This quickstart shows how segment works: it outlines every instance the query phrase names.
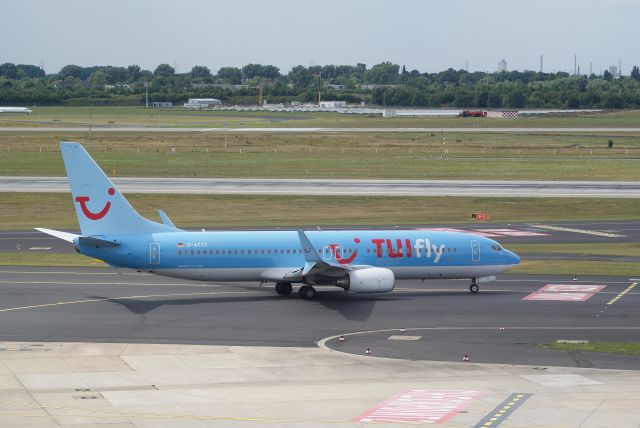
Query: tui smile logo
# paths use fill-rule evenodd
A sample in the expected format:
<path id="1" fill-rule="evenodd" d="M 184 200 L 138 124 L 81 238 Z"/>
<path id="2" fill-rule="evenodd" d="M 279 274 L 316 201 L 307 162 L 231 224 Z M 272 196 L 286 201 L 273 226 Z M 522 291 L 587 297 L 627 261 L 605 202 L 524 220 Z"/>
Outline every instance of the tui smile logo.
<path id="1" fill-rule="evenodd" d="M 111 202 L 107 202 L 103 208 L 103 209 L 96 213 L 90 211 L 86 204 L 91 198 L 87 196 L 76 196 L 75 201 L 79 203 L 82 211 L 84 215 L 88 218 L 92 220 L 98 220 L 103 218 L 108 212 L 111 206 Z M 111 196 L 115 194 L 114 188 L 109 188 L 107 192 Z"/>
<path id="2" fill-rule="evenodd" d="M 348 264 L 352 262 L 356 258 L 358 251 L 357 249 L 353 251 L 349 257 L 343 258 L 341 255 L 340 246 L 337 244 L 330 244 L 328 246 L 339 264 Z M 361 240 L 358 238 L 354 238 L 354 243 L 359 244 Z"/>

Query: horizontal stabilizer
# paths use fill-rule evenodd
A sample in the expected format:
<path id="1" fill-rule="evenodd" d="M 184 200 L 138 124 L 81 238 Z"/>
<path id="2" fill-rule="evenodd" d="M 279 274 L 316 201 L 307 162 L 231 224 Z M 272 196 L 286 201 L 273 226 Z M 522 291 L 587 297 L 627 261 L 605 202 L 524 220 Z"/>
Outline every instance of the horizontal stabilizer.
<path id="1" fill-rule="evenodd" d="M 43 228 L 35 228 L 35 230 L 37 230 L 41 232 L 69 242 L 73 243 L 74 239 L 80 235 L 75 234 L 61 231 L 54 230 Z"/>
<path id="2" fill-rule="evenodd" d="M 113 241 L 106 240 L 94 237 L 80 236 L 79 239 L 79 243 L 82 245 L 93 246 L 97 248 L 102 247 L 115 247 L 120 245 L 120 243 Z"/>

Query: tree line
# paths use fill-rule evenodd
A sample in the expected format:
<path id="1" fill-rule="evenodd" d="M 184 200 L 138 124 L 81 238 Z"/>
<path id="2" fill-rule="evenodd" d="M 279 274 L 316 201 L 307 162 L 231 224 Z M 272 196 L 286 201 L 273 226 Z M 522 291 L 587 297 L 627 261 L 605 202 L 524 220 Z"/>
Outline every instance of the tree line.
<path id="1" fill-rule="evenodd" d="M 258 87 L 262 87 L 265 98 L 270 102 L 315 102 L 320 91 L 324 100 L 342 100 L 352 103 L 363 102 L 380 106 L 486 108 L 595 108 L 616 109 L 640 107 L 640 69 L 636 65 L 629 76 L 617 77 L 606 71 L 601 75 L 570 75 L 564 72 L 544 73 L 531 71 L 473 72 L 450 69 L 435 73 L 421 73 L 387 61 L 370 67 L 360 63 L 354 65 L 296 66 L 284 75 L 275 65 L 249 64 L 242 67 L 222 67 L 214 75 L 208 67 L 196 65 L 187 73 L 178 73 L 168 64 L 160 64 L 152 71 L 133 64 L 127 67 L 103 66 L 83 67 L 76 65 L 65 65 L 58 73 L 48 74 L 40 67 L 33 65 L 5 63 L 0 65 L 0 104 L 21 105 L 143 105 L 147 89 L 150 101 L 170 101 L 180 104 L 189 98 L 212 97 L 229 104 L 256 104 Z"/>

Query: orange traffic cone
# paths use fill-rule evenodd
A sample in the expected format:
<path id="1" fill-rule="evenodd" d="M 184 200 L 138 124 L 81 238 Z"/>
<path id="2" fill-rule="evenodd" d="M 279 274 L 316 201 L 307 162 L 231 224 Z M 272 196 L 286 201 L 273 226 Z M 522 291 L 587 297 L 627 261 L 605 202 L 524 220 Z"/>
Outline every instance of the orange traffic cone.
<path id="1" fill-rule="evenodd" d="M 470 361 L 470 360 L 467 354 L 465 354 L 462 360 L 463 362 L 467 362 Z"/>
<path id="2" fill-rule="evenodd" d="M 372 353 L 370 346 L 369 348 L 368 346 L 365 352 L 366 355 L 371 355 Z"/>
<path id="3" fill-rule="evenodd" d="M 345 339 L 343 335 L 340 335 L 338 339 L 338 340 L 340 343 L 344 342 Z"/>

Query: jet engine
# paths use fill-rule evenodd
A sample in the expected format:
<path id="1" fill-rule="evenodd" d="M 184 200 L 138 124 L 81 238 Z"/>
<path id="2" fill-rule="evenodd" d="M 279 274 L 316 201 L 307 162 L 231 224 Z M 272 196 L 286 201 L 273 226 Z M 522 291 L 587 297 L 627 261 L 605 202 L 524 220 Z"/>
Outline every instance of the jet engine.
<path id="1" fill-rule="evenodd" d="M 344 277 L 337 285 L 345 289 L 345 291 L 352 293 L 379 293 L 392 291 L 394 287 L 395 278 L 394 274 L 391 270 L 383 268 L 366 268 L 348 272 Z"/>

